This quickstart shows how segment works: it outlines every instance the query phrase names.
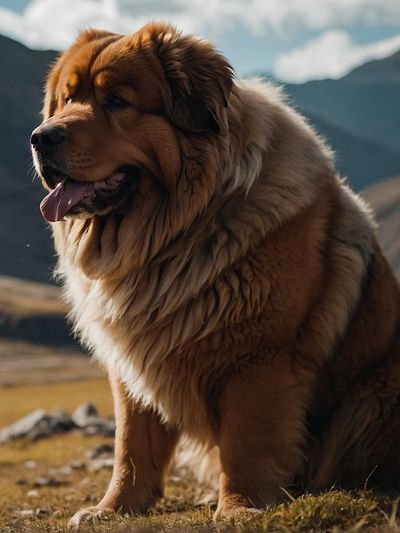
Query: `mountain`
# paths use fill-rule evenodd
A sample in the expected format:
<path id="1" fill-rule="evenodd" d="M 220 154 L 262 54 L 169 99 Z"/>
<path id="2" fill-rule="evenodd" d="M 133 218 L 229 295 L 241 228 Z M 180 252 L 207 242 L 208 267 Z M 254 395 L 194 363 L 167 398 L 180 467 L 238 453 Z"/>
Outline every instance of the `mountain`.
<path id="1" fill-rule="evenodd" d="M 334 150 L 336 165 L 342 175 L 347 176 L 351 185 L 358 192 L 370 184 L 380 180 L 384 177 L 392 176 L 400 172 L 400 155 L 395 154 L 389 149 L 368 139 L 358 136 L 352 132 L 342 128 L 333 122 L 319 114 L 312 112 L 307 112 L 307 118 L 312 125 Z"/>
<path id="2" fill-rule="evenodd" d="M 399 135 L 400 131 L 400 51 L 390 57 L 368 63 L 354 70 L 341 79 L 312 81 L 302 84 L 286 84 L 286 91 L 293 99 L 295 103 L 306 115 L 310 112 L 321 116 L 357 136 L 383 146 L 400 155 Z"/>
<path id="3" fill-rule="evenodd" d="M 353 187 L 359 190 L 372 182 L 400 173 L 400 52 L 381 60 L 369 62 L 354 70 L 341 79 L 312 81 L 302 84 L 285 84 L 285 91 L 295 105 L 318 129 L 338 154 L 337 162 L 340 172 L 348 177 Z"/>
<path id="4" fill-rule="evenodd" d="M 39 212 L 39 205 L 43 192 L 32 170 L 29 141 L 30 132 L 41 120 L 40 113 L 44 79 L 57 53 L 52 51 L 34 51 L 8 38 L 0 36 L 0 69 L 2 76 L 0 87 L 0 112 L 2 119 L 0 131 L 1 154 L 0 159 L 0 248 L 2 252 L 0 262 L 0 275 L 13 276 L 41 282 L 49 282 L 54 262 L 50 233 Z M 310 82 L 300 85 L 286 85 L 286 91 L 293 103 L 328 141 L 336 152 L 337 165 L 340 172 L 347 176 L 353 188 L 360 190 L 383 179 L 400 174 L 400 52 L 391 57 L 363 65 L 340 80 L 326 80 Z"/>
<path id="5" fill-rule="evenodd" d="M 40 281 L 49 281 L 54 260 L 49 230 L 40 215 L 38 207 L 43 194 L 41 187 L 37 181 L 32 181 L 34 177 L 31 160 L 29 139 L 31 130 L 42 121 L 40 115 L 43 83 L 50 64 L 55 60 L 56 52 L 34 51 L 8 38 L 0 36 L 0 70 L 2 74 L 2 82 L 0 86 L 0 112 L 2 119 L 0 134 L 1 155 L 0 160 L 0 244 L 2 252 L 0 262 L 0 274 L 25 278 Z"/>

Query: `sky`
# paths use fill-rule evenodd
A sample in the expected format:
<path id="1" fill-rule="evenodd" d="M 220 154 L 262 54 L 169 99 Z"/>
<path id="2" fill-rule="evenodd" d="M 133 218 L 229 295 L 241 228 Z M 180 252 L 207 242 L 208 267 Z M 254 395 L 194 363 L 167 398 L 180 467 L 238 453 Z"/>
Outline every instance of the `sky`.
<path id="1" fill-rule="evenodd" d="M 0 0 L 0 34 L 7 35 L 35 49 L 64 49 L 69 46 L 80 29 L 91 27 L 99 27 L 122 33 L 131 33 L 150 20 L 158 20 L 170 22 L 186 33 L 194 33 L 215 42 L 216 46 L 227 56 L 239 76 L 267 73 L 284 82 L 300 83 L 311 79 L 338 78 L 367 61 L 388 56 L 400 50 L 400 0 Z"/>

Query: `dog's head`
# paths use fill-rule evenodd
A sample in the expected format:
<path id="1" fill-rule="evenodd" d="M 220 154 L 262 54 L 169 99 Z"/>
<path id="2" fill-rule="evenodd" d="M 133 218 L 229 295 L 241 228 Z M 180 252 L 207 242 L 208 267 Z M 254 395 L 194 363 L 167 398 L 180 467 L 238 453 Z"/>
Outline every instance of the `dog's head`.
<path id="1" fill-rule="evenodd" d="M 226 109 L 232 86 L 232 70 L 224 57 L 217 52 L 211 44 L 191 36 L 183 36 L 169 25 L 149 24 L 130 37 L 97 30 L 89 30 L 81 34 L 71 48 L 58 59 L 48 78 L 43 112 L 44 120 L 33 132 L 31 138 L 33 156 L 36 168 L 48 193 L 41 206 L 44 217 L 53 222 L 68 217 L 88 218 L 96 214 L 105 214 L 122 206 L 142 188 L 144 192 L 157 189 L 172 194 L 182 176 L 183 162 L 181 140 L 194 144 L 220 135 L 226 129 Z"/>

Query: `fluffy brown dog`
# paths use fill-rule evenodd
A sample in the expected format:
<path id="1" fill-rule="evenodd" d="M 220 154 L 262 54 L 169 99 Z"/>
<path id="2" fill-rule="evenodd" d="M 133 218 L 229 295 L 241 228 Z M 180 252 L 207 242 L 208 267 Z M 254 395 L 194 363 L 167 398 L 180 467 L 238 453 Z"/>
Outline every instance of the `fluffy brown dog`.
<path id="1" fill-rule="evenodd" d="M 31 135 L 36 166 L 49 193 L 42 203 L 42 213 L 52 224 L 60 274 L 77 333 L 110 372 L 114 396 L 117 426 L 114 473 L 106 495 L 96 507 L 78 512 L 70 523 L 77 527 L 85 517 L 121 510 L 142 513 L 162 495 L 163 478 L 179 438 L 184 434 L 219 453 L 220 491 L 217 518 L 249 505 L 264 507 L 281 499 L 281 488 L 294 484 L 318 490 L 337 484 L 363 483 L 373 471 L 375 481 L 398 476 L 400 432 L 400 289 L 376 242 L 373 222 L 363 202 L 336 176 L 330 152 L 301 116 L 288 107 L 278 89 L 258 80 L 234 82 L 231 67 L 210 43 L 179 33 L 169 26 L 152 23 L 129 37 L 90 29 L 55 64 L 47 83 L 43 122 Z"/>

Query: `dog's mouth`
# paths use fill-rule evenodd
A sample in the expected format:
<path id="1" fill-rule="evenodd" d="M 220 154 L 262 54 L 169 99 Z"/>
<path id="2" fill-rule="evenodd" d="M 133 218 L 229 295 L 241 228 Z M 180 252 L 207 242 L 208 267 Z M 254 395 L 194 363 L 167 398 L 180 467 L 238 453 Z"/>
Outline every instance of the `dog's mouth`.
<path id="1" fill-rule="evenodd" d="M 130 165 L 126 165 L 119 168 L 109 176 L 103 179 L 94 182 L 80 181 L 75 180 L 69 176 L 63 176 L 61 181 L 56 186 L 42 201 L 40 205 L 40 209 L 43 216 L 48 222 L 56 222 L 61 220 L 68 215 L 76 215 L 80 213 L 93 214 L 103 211 L 107 208 L 119 205 L 125 198 L 134 192 L 140 172 L 138 168 Z"/>

